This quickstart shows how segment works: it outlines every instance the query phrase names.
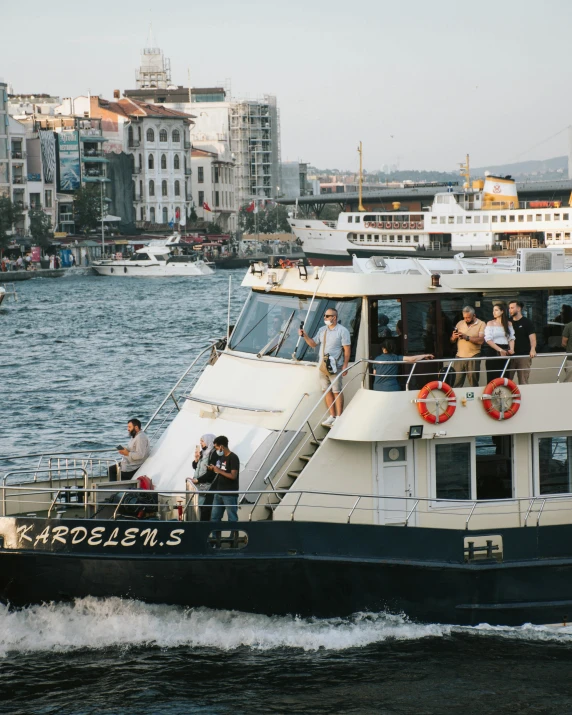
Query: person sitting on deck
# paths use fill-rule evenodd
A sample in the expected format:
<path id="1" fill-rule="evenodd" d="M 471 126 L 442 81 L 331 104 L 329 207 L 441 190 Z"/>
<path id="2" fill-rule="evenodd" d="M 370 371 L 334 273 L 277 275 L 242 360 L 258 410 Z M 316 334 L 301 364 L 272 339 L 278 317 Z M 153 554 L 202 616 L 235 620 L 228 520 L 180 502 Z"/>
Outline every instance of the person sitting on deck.
<path id="1" fill-rule="evenodd" d="M 384 365 L 374 364 L 373 374 L 376 375 L 374 382 L 373 389 L 377 391 L 400 391 L 400 387 L 397 379 L 399 372 L 399 362 L 414 363 L 421 360 L 434 358 L 434 354 L 426 354 L 411 356 L 407 356 L 397 355 L 394 341 L 391 339 L 386 339 L 382 345 L 382 354 L 375 358 L 375 362 L 384 362 L 389 364 Z"/>
<path id="2" fill-rule="evenodd" d="M 132 479 L 136 472 L 146 460 L 150 453 L 150 445 L 148 437 L 141 429 L 141 422 L 136 418 L 132 418 L 127 425 L 127 429 L 131 438 L 127 447 L 119 446 L 118 451 L 123 457 L 120 466 L 120 480 L 123 481 Z M 117 465 L 113 465 L 108 469 L 109 481 L 117 481 Z"/>

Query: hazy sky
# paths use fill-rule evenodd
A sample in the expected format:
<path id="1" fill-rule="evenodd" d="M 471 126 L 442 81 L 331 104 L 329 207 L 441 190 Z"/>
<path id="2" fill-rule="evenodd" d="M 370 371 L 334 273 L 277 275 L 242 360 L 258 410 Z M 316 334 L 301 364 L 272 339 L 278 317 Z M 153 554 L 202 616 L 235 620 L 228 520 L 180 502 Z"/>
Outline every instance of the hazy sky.
<path id="1" fill-rule="evenodd" d="M 241 0 L 212 0 L 200 3 L 189 0 L 165 0 L 147 5 L 139 0 L 98 0 L 92 3 L 29 0 L 24 3 L 2 3 L 0 10 L 0 76 L 21 93 L 43 92 L 65 97 L 91 92 L 111 99 L 113 89 L 133 88 L 135 71 L 152 22 L 156 43 L 171 61 L 173 83 L 194 86 L 211 86 L 230 79 L 234 97 L 276 94 L 281 112 L 282 160 L 303 160 L 321 167 L 357 168 L 356 144 L 364 142 L 364 168 L 375 171 L 387 163 L 405 168 L 452 169 L 469 153 L 474 167 L 567 154 L 568 148 L 567 126 L 572 123 L 572 56 L 570 34 L 572 3 L 568 0 L 505 0 L 501 3 L 415 0 L 400 2 L 384 0 Z"/>

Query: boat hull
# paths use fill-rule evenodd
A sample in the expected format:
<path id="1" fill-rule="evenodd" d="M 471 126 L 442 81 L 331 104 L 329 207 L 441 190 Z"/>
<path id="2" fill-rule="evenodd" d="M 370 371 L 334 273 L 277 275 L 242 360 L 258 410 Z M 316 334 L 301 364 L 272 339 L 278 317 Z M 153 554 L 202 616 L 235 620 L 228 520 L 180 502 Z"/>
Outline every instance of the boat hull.
<path id="1" fill-rule="evenodd" d="M 137 265 L 127 263 L 125 264 L 117 262 L 116 264 L 92 264 L 93 269 L 98 275 L 114 277 L 182 277 L 204 275 L 209 275 L 213 273 L 213 269 L 203 263 L 198 262 L 194 262 L 190 264 L 181 264 L 171 263 L 164 265 L 150 264 L 152 265 Z"/>
<path id="2" fill-rule="evenodd" d="M 212 532 L 229 531 L 229 523 L 20 519 L 4 518 L 0 522 L 0 600 L 15 607 L 46 602 L 67 601 L 87 596 L 132 598 L 151 603 L 238 610 L 268 614 L 293 614 L 322 617 L 344 616 L 361 611 L 401 613 L 417 621 L 472 625 L 484 622 L 494 625 L 551 624 L 567 622 L 572 612 L 572 525 L 495 530 L 503 539 L 503 554 L 511 560 L 464 563 L 464 539 L 484 532 L 408 527 L 292 522 L 239 522 L 231 527 L 246 534 L 249 543 L 242 549 L 215 549 L 208 540 Z"/>

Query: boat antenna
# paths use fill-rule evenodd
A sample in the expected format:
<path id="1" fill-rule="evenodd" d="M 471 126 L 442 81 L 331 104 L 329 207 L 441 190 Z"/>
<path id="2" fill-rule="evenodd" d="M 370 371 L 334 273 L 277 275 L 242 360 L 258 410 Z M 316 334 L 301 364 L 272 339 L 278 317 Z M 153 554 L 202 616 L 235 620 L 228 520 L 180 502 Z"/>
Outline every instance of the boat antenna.
<path id="1" fill-rule="evenodd" d="M 362 161 L 363 157 L 362 146 L 362 142 L 360 141 L 358 149 L 359 157 L 359 180 L 358 184 L 359 192 L 359 198 L 358 211 L 366 211 L 362 203 L 362 195 L 363 173 L 363 165 Z"/>
<path id="2" fill-rule="evenodd" d="M 227 343 L 230 339 L 230 322 L 231 302 L 231 295 L 232 277 L 233 276 L 229 275 L 228 299 L 227 318 Z"/>
<path id="3" fill-rule="evenodd" d="M 466 160 L 465 164 L 460 163 L 460 176 L 466 179 L 466 188 L 469 189 L 471 185 L 470 180 L 470 171 L 469 154 L 466 155 Z"/>

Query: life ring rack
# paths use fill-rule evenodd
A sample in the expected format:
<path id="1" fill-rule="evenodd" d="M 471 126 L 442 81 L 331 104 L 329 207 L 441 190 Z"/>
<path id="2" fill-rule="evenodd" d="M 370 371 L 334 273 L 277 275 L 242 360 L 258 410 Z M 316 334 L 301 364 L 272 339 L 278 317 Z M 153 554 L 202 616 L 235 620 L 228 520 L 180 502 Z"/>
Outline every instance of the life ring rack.
<path id="1" fill-rule="evenodd" d="M 481 399 L 486 412 L 491 417 L 496 420 L 502 421 L 513 417 L 519 409 L 521 404 L 521 394 L 517 385 L 511 379 L 499 377 L 492 380 L 488 383 L 483 392 Z M 492 402 L 493 392 L 497 387 L 504 387 L 510 390 L 512 401 L 511 407 L 501 412 L 494 407 Z"/>
<path id="2" fill-rule="evenodd" d="M 281 259 L 280 258 L 279 263 L 280 268 L 284 269 L 288 269 L 294 267 L 294 263 L 291 260 L 287 259 Z"/>
<path id="3" fill-rule="evenodd" d="M 456 396 L 452 387 L 446 383 L 441 381 L 431 381 L 424 386 L 419 392 L 415 401 L 420 415 L 423 419 L 431 424 L 441 424 L 449 420 L 456 410 Z M 427 407 L 427 403 L 439 402 L 439 400 L 432 398 L 428 398 L 428 394 L 436 390 L 443 392 L 447 401 L 447 407 L 442 415 L 439 414 L 439 410 L 437 410 L 437 414 L 431 413 Z"/>

